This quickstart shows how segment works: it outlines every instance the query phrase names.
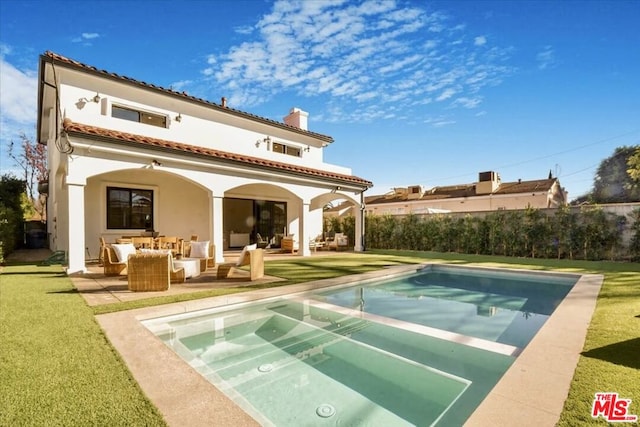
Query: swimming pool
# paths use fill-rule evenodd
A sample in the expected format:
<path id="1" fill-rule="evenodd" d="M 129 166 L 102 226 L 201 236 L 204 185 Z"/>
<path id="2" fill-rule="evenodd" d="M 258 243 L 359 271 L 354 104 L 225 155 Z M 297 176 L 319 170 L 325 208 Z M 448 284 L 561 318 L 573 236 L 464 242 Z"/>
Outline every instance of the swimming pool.
<path id="1" fill-rule="evenodd" d="M 439 266 L 430 266 L 415 273 L 382 281 L 292 295 L 232 309 L 221 308 L 148 320 L 142 323 L 193 367 L 263 425 L 461 425 L 514 361 L 517 355 L 578 279 L 574 276 L 540 276 L 524 273 Z"/>

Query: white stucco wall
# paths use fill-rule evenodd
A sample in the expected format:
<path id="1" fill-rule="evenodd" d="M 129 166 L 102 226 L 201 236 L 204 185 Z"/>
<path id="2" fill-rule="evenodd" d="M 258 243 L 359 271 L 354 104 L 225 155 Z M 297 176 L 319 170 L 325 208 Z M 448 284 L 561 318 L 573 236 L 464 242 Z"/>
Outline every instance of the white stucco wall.
<path id="1" fill-rule="evenodd" d="M 63 116 L 76 122 L 124 132 L 230 152 L 344 174 L 351 174 L 350 168 L 323 162 L 323 143 L 312 137 L 303 135 L 296 135 L 296 141 L 290 138 L 291 133 L 263 124 L 239 118 L 229 118 L 223 113 L 190 103 L 178 101 L 165 96 L 161 97 L 148 91 L 132 88 L 118 96 L 122 91 L 120 86 L 103 83 L 98 90 L 76 87 L 77 81 L 73 81 L 68 84 L 60 85 L 61 105 L 65 105 Z M 169 125 L 165 128 L 111 117 L 111 108 L 113 104 L 165 116 Z M 263 142 L 256 146 L 257 141 L 262 141 L 268 136 L 273 141 L 301 149 L 301 157 L 292 156 L 267 150 L 267 144 Z M 97 95 L 101 100 L 97 103 L 91 99 Z M 180 122 L 176 121 L 177 115 L 181 117 Z"/>

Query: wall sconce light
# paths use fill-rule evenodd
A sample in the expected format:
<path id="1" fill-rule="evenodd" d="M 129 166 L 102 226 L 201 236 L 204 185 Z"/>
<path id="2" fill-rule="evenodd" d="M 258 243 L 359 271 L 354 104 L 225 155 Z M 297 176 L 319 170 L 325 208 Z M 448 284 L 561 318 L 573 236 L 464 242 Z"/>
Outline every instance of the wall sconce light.
<path id="1" fill-rule="evenodd" d="M 177 122 L 181 122 L 182 118 L 181 114 L 179 112 L 178 114 L 175 118 L 176 123 Z"/>
<path id="2" fill-rule="evenodd" d="M 310 147 L 308 144 L 307 147 L 303 149 L 303 151 L 308 152 L 310 151 Z"/>
<path id="3" fill-rule="evenodd" d="M 267 144 L 267 147 L 269 147 L 271 140 L 269 136 L 268 136 L 261 140 L 257 140 L 255 144 L 256 148 L 258 148 L 259 147 L 261 143 L 263 143 Z"/>
<path id="4" fill-rule="evenodd" d="M 87 103 L 91 102 L 98 103 L 100 102 L 101 98 L 97 92 L 94 97 L 90 98 L 80 98 L 76 104 L 75 104 L 78 109 L 83 109 Z"/>

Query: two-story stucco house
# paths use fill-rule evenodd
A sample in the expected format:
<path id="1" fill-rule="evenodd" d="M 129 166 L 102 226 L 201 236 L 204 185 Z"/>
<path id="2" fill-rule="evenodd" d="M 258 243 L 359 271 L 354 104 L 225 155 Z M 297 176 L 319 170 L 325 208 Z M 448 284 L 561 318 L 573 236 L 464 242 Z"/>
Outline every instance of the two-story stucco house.
<path id="1" fill-rule="evenodd" d="M 49 243 L 51 249 L 68 251 L 68 273 L 86 271 L 87 256 L 97 256 L 100 236 L 111 242 L 124 235 L 138 235 L 152 230 L 161 234 L 186 238 L 194 234 L 215 244 L 216 259 L 222 261 L 225 249 L 239 247 L 256 241 L 257 235 L 272 242 L 283 235 L 294 235 L 301 256 L 310 254 L 307 242 L 322 232 L 322 208 L 333 200 L 346 199 L 362 210 L 364 202 L 363 192 L 372 186 L 371 182 L 353 175 L 350 168 L 324 163 L 323 149 L 334 142 L 332 137 L 307 130 L 308 114 L 296 107 L 280 122 L 230 108 L 223 97 L 219 104 L 102 70 L 47 51 L 40 57 L 37 137 L 39 142 L 47 145 L 49 156 L 49 188 L 47 204 Z M 356 236 L 363 236 L 363 216 L 359 214 L 356 224 Z M 358 238 L 352 243 L 356 251 L 362 250 L 362 240 Z"/>

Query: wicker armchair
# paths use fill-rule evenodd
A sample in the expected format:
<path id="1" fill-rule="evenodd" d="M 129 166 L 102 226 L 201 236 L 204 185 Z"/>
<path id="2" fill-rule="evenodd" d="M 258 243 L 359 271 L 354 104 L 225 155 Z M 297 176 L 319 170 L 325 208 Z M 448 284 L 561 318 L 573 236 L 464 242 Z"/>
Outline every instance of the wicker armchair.
<path id="1" fill-rule="evenodd" d="M 164 291 L 168 290 L 172 281 L 177 281 L 184 282 L 185 278 L 184 273 L 184 269 L 175 269 L 173 268 L 171 255 L 167 253 L 163 254 L 159 253 L 142 253 L 140 254 L 130 255 L 128 259 L 128 288 L 132 291 Z"/>
<path id="2" fill-rule="evenodd" d="M 232 274 L 234 268 L 249 265 L 249 280 L 252 281 L 264 277 L 264 249 L 253 249 L 247 250 L 245 247 L 236 263 L 226 263 L 218 265 L 218 269 L 216 275 L 218 279 L 227 278 Z"/>
<path id="3" fill-rule="evenodd" d="M 329 249 L 333 249 L 337 251 L 340 250 L 344 250 L 348 249 L 349 241 L 348 243 L 348 238 L 345 234 L 341 233 L 336 233 L 334 239 L 327 244 L 329 245 L 327 245 Z"/>
<path id="4" fill-rule="evenodd" d="M 105 246 L 107 245 L 105 240 L 104 237 L 99 237 L 100 248 L 99 251 L 98 260 L 98 264 L 99 266 L 103 266 L 103 262 L 104 250 Z"/>
<path id="5" fill-rule="evenodd" d="M 198 257 L 201 261 L 201 266 L 200 271 L 205 272 L 207 268 L 214 268 L 216 264 L 215 259 L 215 247 L 211 242 L 208 245 L 207 257 Z M 184 257 L 191 258 L 195 258 L 192 254 L 191 247 L 192 241 L 183 241 L 182 253 Z"/>
<path id="6" fill-rule="evenodd" d="M 104 270 L 104 274 L 108 276 L 127 275 L 127 261 L 119 261 L 115 251 L 110 245 L 103 245 L 102 248 L 102 259 Z"/>
<path id="7" fill-rule="evenodd" d="M 284 252 L 288 252 L 293 254 L 293 253 L 299 249 L 298 242 L 299 241 L 295 240 L 294 235 L 290 235 L 288 236 L 284 236 L 281 240 L 281 251 Z"/>

